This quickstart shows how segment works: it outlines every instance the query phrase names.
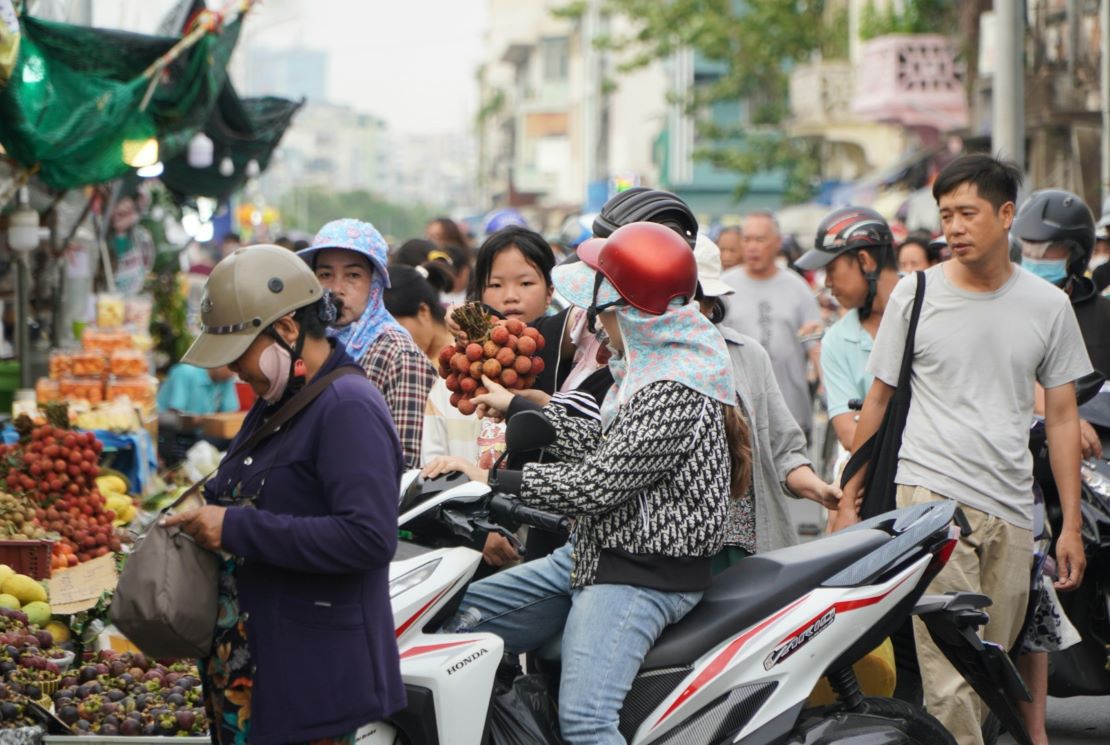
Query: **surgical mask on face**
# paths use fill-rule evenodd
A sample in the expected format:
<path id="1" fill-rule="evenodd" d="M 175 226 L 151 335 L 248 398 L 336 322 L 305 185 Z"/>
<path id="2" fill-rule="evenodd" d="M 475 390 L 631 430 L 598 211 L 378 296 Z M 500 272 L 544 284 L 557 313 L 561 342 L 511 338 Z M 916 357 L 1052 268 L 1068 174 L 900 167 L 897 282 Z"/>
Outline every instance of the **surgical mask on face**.
<path id="1" fill-rule="evenodd" d="M 1036 259 L 1024 255 L 1022 263 L 1022 267 L 1037 276 L 1053 284 L 1060 284 L 1067 278 L 1067 259 Z"/>
<path id="2" fill-rule="evenodd" d="M 259 368 L 270 383 L 269 387 L 262 397 L 269 403 L 273 404 L 280 400 L 286 389 L 289 382 L 291 370 L 291 353 L 276 341 L 263 350 L 259 357 Z"/>

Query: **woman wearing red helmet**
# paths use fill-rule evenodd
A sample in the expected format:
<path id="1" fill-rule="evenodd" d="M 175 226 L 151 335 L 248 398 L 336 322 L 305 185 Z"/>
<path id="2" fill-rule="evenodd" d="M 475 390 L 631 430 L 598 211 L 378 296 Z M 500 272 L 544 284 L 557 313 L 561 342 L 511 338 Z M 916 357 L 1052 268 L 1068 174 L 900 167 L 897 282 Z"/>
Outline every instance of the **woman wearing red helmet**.
<path id="1" fill-rule="evenodd" d="M 553 446 L 564 462 L 527 464 L 522 471 L 498 472 L 496 488 L 517 495 L 523 503 L 576 518 L 572 541 L 549 556 L 518 566 L 470 586 L 449 629 L 500 634 L 509 653 L 531 651 L 563 631 L 559 712 L 561 733 L 566 743 L 597 745 L 625 743 L 618 729 L 620 707 L 644 657 L 662 631 L 693 608 L 711 581 L 710 558 L 721 549 L 730 496 L 747 473 L 744 450 L 728 421 L 736 412 L 730 360 L 723 339 L 694 301 L 698 272 L 692 250 L 674 231 L 656 224 L 634 223 L 578 248 L 582 262 L 555 268 L 553 278 L 559 292 L 607 329 L 615 384 L 603 403 L 601 420 L 570 416 L 558 405 L 543 410 L 559 434 Z M 470 478 L 486 481 L 487 473 L 470 468 Z"/>

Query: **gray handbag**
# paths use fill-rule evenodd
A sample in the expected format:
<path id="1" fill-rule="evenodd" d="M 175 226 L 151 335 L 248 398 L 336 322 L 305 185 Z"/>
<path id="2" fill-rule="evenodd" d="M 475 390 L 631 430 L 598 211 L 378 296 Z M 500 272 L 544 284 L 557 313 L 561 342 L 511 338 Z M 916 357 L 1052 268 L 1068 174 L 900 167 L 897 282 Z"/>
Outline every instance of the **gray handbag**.
<path id="1" fill-rule="evenodd" d="M 218 612 L 218 585 L 221 559 L 218 554 L 200 546 L 178 527 L 165 527 L 160 524 L 164 517 L 198 491 L 215 472 L 193 485 L 171 505 L 163 510 L 133 548 L 121 573 L 110 608 L 110 620 L 127 638 L 146 654 L 155 658 L 204 658 L 210 654 Z M 250 449 L 290 420 L 339 377 L 349 374 L 364 375 L 363 369 L 347 365 L 337 369 L 297 393 L 260 428 L 224 457 L 227 461 Z"/>

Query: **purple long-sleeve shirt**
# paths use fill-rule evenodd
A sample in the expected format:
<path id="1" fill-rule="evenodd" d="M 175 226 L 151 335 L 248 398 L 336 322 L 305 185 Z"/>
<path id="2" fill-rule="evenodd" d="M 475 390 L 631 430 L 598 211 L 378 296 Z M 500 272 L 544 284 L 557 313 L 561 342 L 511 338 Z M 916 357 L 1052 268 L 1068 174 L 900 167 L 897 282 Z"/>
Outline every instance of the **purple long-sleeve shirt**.
<path id="1" fill-rule="evenodd" d="M 401 709 L 405 704 L 388 589 L 388 568 L 396 546 L 398 490 L 403 464 L 400 446 L 387 405 L 373 384 L 359 374 L 340 377 L 298 416 L 248 452 L 223 465 L 206 490 L 210 496 L 234 494 L 255 496 L 254 506 L 228 508 L 221 537 L 225 551 L 243 559 L 237 573 L 240 608 L 246 617 L 248 643 L 255 670 L 251 707 L 251 741 L 260 744 L 304 741 L 346 733 Z M 237 441 L 258 428 L 273 411 L 262 400 L 249 412 Z M 319 374 L 353 362 L 341 349 L 333 353 Z"/>

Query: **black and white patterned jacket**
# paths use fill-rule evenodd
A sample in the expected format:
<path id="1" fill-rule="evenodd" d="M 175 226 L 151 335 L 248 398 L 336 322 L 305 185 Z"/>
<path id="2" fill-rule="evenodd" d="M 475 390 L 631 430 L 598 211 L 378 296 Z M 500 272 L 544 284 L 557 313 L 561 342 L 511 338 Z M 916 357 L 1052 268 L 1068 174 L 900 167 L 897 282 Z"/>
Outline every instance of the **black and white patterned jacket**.
<path id="1" fill-rule="evenodd" d="M 642 388 L 623 406 L 604 437 L 598 418 L 571 416 L 563 405 L 549 404 L 543 412 L 556 427 L 559 436 L 550 450 L 562 463 L 530 463 L 520 472 L 499 475 L 499 488 L 518 494 L 525 504 L 575 517 L 573 587 L 599 583 L 633 584 L 671 591 L 693 591 L 707 588 L 710 579 L 709 558 L 721 549 L 730 493 L 730 462 L 721 403 L 678 383 L 663 380 Z"/>

